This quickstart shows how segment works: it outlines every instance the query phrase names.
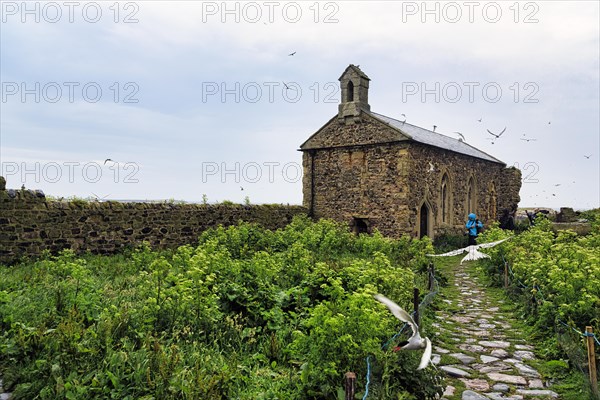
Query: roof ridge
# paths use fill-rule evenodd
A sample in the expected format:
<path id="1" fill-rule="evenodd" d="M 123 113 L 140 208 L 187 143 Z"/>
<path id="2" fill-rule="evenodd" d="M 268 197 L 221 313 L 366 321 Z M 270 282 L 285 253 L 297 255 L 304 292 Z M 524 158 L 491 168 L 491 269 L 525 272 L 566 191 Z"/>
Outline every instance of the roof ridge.
<path id="1" fill-rule="evenodd" d="M 459 149 L 453 149 L 445 147 L 440 144 L 429 143 L 423 139 L 416 138 L 415 135 L 404 131 L 401 126 L 395 126 L 391 125 L 392 127 L 397 129 L 403 134 L 411 139 L 424 144 L 433 146 L 456 152 L 476 158 L 486 159 L 489 161 L 500 163 L 506 165 L 506 163 L 470 144 L 466 142 L 419 126 L 401 121 L 391 117 L 371 111 L 364 111 L 368 114 L 384 123 L 388 123 L 379 117 L 393 121 L 403 126 L 408 125 L 411 127 L 419 129 L 424 131 L 428 134 L 433 134 L 445 140 L 451 140 L 454 142 L 461 144 L 458 146 L 466 145 L 477 153 L 486 156 L 484 157 L 459 151 Z"/>

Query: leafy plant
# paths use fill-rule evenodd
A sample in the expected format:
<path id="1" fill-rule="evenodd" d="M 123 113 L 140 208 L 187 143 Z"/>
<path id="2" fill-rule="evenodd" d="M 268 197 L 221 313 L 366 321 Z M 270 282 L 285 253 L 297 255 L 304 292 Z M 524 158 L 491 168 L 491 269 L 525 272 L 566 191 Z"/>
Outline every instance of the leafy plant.
<path id="1" fill-rule="evenodd" d="M 384 293 L 408 308 L 418 273 L 428 262 L 425 254 L 432 251 L 430 240 L 388 239 L 379 234 L 355 236 L 339 224 L 325 220 L 316 223 L 298 216 L 285 228 L 274 232 L 248 223 L 208 230 L 201 235 L 197 244 L 166 251 L 153 251 L 147 242 L 126 253 L 108 257 L 89 255 L 78 257 L 71 251 L 10 267 L 0 266 L 0 367 L 5 387 L 13 392 L 13 399 L 81 399 L 85 398 L 152 399 L 275 399 L 336 398 L 345 372 L 351 369 L 362 377 L 366 375 L 365 357 L 370 356 L 373 364 L 371 390 L 378 399 L 433 398 L 441 391 L 431 370 L 414 373 L 418 355 L 391 353 L 381 347 L 399 329 L 397 320 L 371 296 L 376 292 Z M 429 325 L 425 314 L 424 329 Z M 362 378 L 358 386 L 365 389 Z"/>

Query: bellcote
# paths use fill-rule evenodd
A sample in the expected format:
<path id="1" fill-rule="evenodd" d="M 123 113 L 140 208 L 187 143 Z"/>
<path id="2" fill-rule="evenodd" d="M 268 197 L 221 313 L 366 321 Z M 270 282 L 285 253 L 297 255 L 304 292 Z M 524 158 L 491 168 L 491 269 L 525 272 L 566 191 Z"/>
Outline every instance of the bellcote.
<path id="1" fill-rule="evenodd" d="M 357 66 L 350 64 L 339 78 L 341 91 L 341 102 L 338 108 L 338 118 L 343 119 L 350 122 L 360 115 L 361 110 L 370 111 L 370 107 L 368 103 L 368 91 L 370 78 Z"/>

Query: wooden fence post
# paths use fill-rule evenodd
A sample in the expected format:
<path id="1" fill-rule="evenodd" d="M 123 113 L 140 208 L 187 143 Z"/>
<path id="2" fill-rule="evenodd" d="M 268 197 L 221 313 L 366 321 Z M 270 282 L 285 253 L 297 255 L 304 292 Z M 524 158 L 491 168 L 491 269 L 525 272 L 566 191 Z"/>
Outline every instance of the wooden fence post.
<path id="1" fill-rule="evenodd" d="M 504 287 L 505 289 L 508 288 L 508 262 L 505 262 L 504 265 Z"/>
<path id="2" fill-rule="evenodd" d="M 429 267 L 429 277 L 428 290 L 431 291 L 433 290 L 434 286 L 434 278 L 435 272 L 434 265 L 432 262 Z"/>
<path id="3" fill-rule="evenodd" d="M 353 372 L 346 372 L 345 376 L 345 400 L 354 400 L 355 398 L 355 390 L 356 374 Z"/>
<path id="4" fill-rule="evenodd" d="M 414 308 L 414 318 L 413 318 L 416 324 L 419 325 L 419 290 L 418 288 L 414 288 L 413 306 Z"/>
<path id="5" fill-rule="evenodd" d="M 598 387 L 596 366 L 595 351 L 595 346 L 593 333 L 593 329 L 590 325 L 586 327 L 587 339 L 588 365 L 589 365 L 589 375 L 593 393 L 596 396 L 598 396 Z"/>

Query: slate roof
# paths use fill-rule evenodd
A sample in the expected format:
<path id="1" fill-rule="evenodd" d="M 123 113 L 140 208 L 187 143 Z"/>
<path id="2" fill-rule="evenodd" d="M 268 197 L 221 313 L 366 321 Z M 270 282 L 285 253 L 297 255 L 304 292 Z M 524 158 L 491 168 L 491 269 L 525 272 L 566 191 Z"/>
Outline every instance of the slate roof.
<path id="1" fill-rule="evenodd" d="M 369 144 L 390 143 L 402 141 L 413 141 L 477 158 L 496 163 L 506 165 L 504 162 L 470 145 L 463 141 L 423 128 L 379 114 L 374 112 L 361 110 L 372 118 L 392 128 L 390 132 L 384 137 L 374 138 L 374 141 L 364 144 Z M 335 116 L 303 143 L 300 147 L 301 152 L 312 149 L 324 148 L 319 146 L 311 146 L 310 143 L 321 131 L 324 128 L 338 117 Z"/>
<path id="2" fill-rule="evenodd" d="M 429 145 L 459 153 L 497 163 L 505 164 L 505 163 L 478 149 L 462 141 L 401 121 L 379 114 L 372 112 L 368 112 L 368 114 L 398 130 L 410 139 L 423 144 Z"/>

